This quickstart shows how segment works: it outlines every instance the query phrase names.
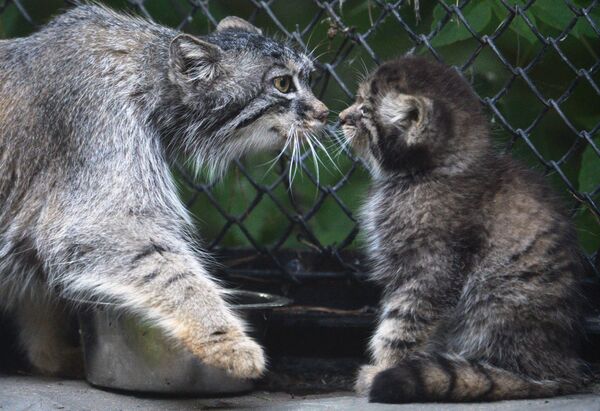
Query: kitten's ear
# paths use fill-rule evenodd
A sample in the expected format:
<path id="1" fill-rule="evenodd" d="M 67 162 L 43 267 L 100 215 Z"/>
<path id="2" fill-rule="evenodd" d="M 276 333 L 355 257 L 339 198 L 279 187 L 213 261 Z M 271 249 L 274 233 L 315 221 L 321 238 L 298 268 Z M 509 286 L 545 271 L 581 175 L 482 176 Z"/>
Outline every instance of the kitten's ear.
<path id="1" fill-rule="evenodd" d="M 390 126 L 405 130 L 421 123 L 429 116 L 433 105 L 431 100 L 425 97 L 402 94 L 388 94 L 381 100 L 379 113 L 384 123 Z"/>
<path id="2" fill-rule="evenodd" d="M 171 69 L 180 77 L 189 82 L 194 82 L 199 81 L 208 82 L 218 77 L 221 71 L 222 50 L 217 46 L 187 34 L 180 34 L 171 41 L 170 48 L 170 59 Z"/>
<path id="3" fill-rule="evenodd" d="M 221 31 L 230 30 L 239 30 L 263 35 L 261 30 L 245 20 L 239 17 L 235 16 L 228 16 L 221 20 L 218 24 L 216 28 L 217 32 Z"/>

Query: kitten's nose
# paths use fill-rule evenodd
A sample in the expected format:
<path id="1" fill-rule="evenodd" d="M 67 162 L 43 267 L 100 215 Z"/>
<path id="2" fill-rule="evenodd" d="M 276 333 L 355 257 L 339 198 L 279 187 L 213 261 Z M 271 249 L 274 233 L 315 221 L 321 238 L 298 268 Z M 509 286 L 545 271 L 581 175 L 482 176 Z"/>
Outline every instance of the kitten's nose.
<path id="1" fill-rule="evenodd" d="M 341 112 L 339 115 L 340 124 L 342 125 L 346 124 L 351 123 L 352 118 L 353 116 L 351 107 L 349 107 Z"/>

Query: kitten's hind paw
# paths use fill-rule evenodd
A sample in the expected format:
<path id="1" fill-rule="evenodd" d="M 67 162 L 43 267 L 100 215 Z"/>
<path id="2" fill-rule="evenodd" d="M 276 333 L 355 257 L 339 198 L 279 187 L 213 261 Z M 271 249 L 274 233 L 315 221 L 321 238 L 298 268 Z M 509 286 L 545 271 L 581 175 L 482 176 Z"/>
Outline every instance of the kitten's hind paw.
<path id="1" fill-rule="evenodd" d="M 374 377 L 380 372 L 388 368 L 388 367 L 380 365 L 363 365 L 359 370 L 356 381 L 354 387 L 355 391 L 358 395 L 365 396 L 369 394 Z"/>

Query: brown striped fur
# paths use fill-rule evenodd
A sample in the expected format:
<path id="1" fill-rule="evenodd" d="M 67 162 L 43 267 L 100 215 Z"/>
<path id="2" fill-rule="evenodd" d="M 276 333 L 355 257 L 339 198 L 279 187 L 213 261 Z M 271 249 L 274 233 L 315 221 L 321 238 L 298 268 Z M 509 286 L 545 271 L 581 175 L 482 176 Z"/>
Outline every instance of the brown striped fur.
<path id="1" fill-rule="evenodd" d="M 356 150 L 366 159 L 374 180 L 361 216 L 371 265 L 371 277 L 384 287 L 379 324 L 370 345 L 373 362 L 361 369 L 355 388 L 376 402 L 449 401 L 478 401 L 548 396 L 575 391 L 586 382 L 586 364 L 578 357 L 581 306 L 580 281 L 584 270 L 574 230 L 557 197 L 540 177 L 492 148 L 487 122 L 475 93 L 455 70 L 422 58 L 406 57 L 383 64 L 360 85 L 356 102 L 339 115 L 346 137 Z"/>

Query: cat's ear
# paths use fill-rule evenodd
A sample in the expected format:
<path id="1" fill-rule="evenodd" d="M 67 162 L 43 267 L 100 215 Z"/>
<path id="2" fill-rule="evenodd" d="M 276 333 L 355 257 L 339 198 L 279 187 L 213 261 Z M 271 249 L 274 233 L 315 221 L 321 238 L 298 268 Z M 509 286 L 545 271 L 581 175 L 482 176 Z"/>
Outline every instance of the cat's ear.
<path id="1" fill-rule="evenodd" d="M 218 46 L 192 36 L 187 34 L 180 34 L 171 41 L 170 48 L 170 60 L 171 68 L 178 77 L 189 83 L 199 82 L 209 82 L 218 77 L 221 73 L 222 50 Z"/>
<path id="2" fill-rule="evenodd" d="M 392 94 L 390 93 L 382 98 L 379 111 L 381 119 L 386 125 L 403 130 L 407 130 L 422 123 L 429 117 L 434 103 L 428 98 L 420 96 L 401 94 Z"/>
<path id="3" fill-rule="evenodd" d="M 228 16 L 221 20 L 218 24 L 216 28 L 217 32 L 228 30 L 232 30 L 245 31 L 262 35 L 262 31 L 247 21 L 239 17 L 235 16 Z"/>

